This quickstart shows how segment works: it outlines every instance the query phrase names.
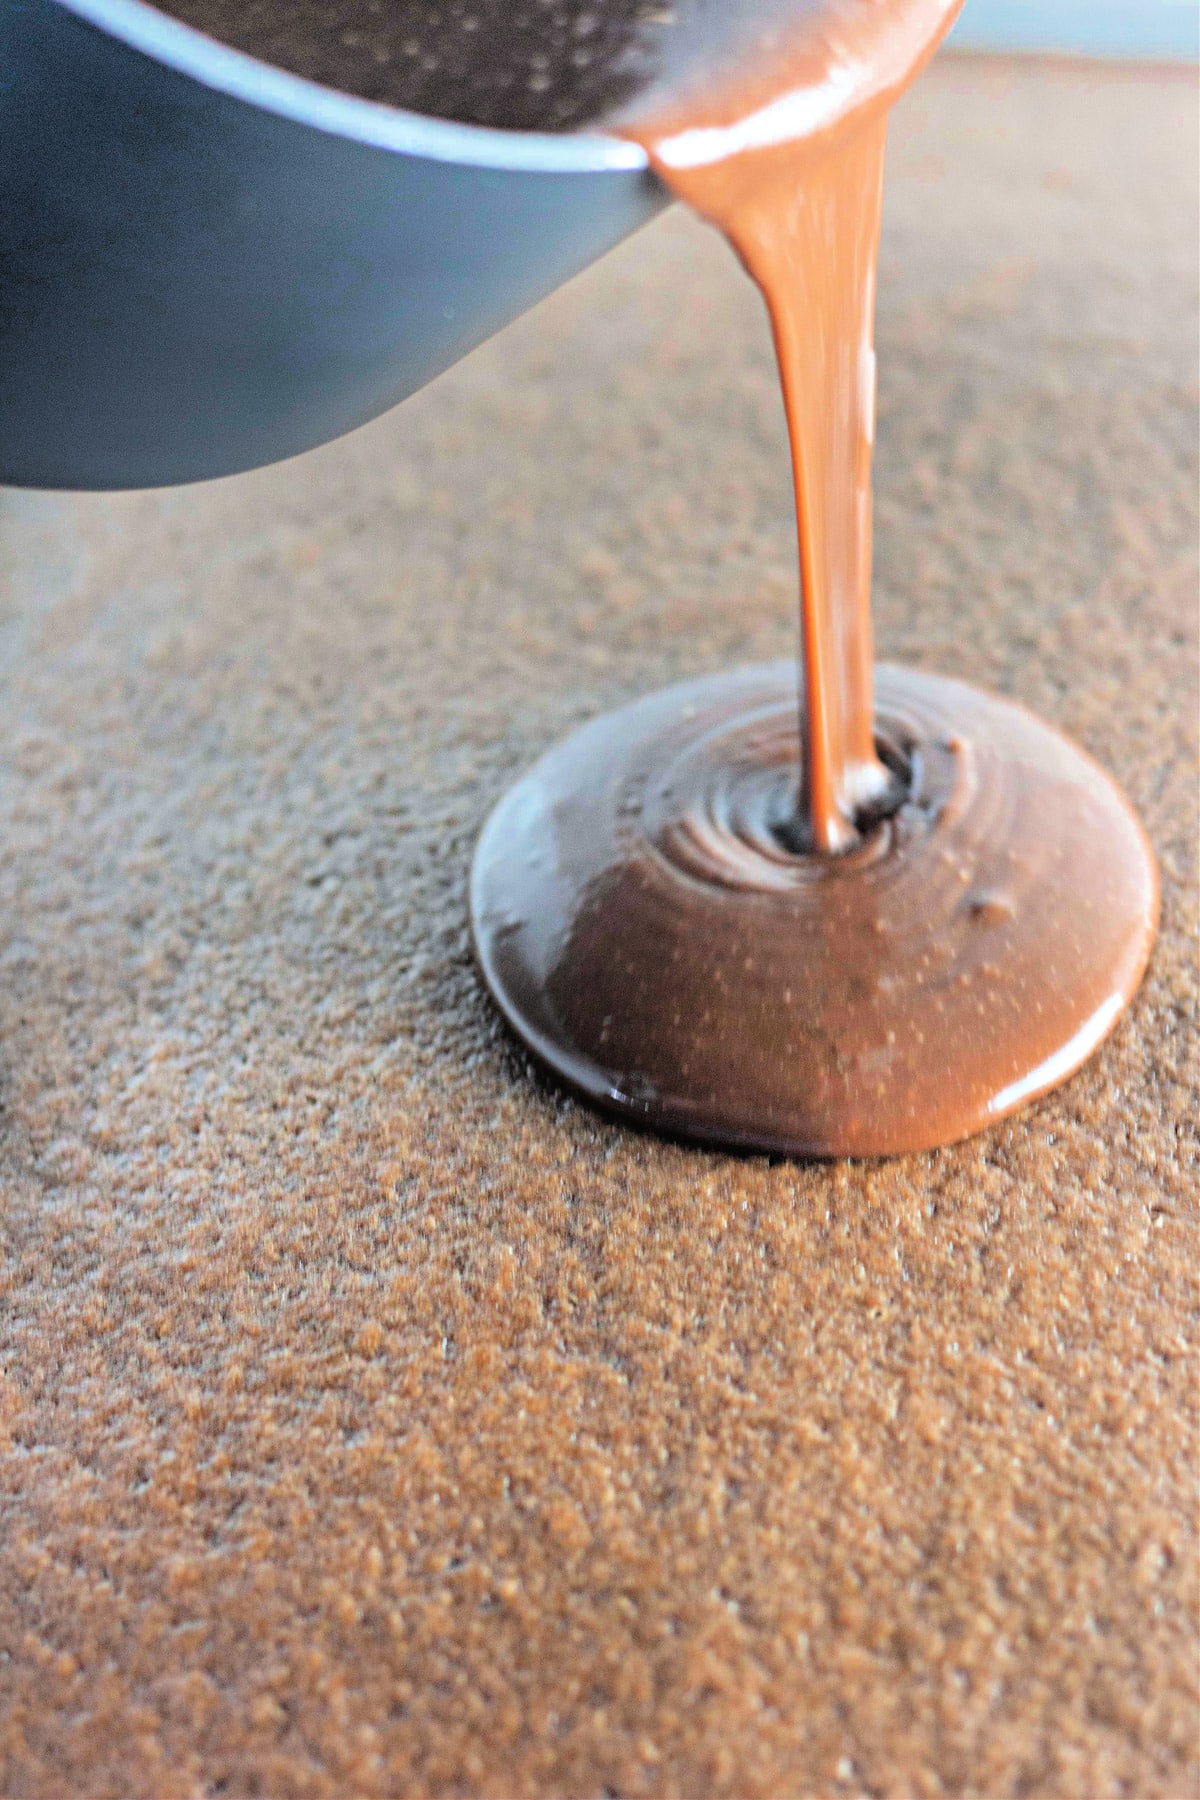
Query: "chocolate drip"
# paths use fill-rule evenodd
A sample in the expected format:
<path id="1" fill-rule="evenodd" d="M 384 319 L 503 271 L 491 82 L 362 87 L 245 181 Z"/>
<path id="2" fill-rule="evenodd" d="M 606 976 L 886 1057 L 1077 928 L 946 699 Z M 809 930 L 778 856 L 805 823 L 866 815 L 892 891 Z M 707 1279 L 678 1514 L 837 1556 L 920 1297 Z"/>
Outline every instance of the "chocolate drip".
<path id="1" fill-rule="evenodd" d="M 957 8 L 943 0 L 833 0 L 803 9 L 763 53 L 625 124 L 675 193 L 722 230 L 763 292 L 774 334 L 794 462 L 801 598 L 801 732 L 786 670 L 752 670 L 666 692 L 592 725 L 550 753 L 496 810 L 480 842 L 473 874 L 472 914 L 478 957 L 500 1006 L 525 1041 L 564 1078 L 600 1104 L 657 1127 L 702 1139 L 791 1153 L 878 1154 L 932 1147 L 974 1132 L 1066 1078 L 1109 1032 L 1141 976 L 1153 941 L 1159 896 L 1153 857 L 1128 804 L 1095 763 L 1019 708 L 929 676 L 889 670 L 874 693 L 870 599 L 874 293 L 888 105 L 929 55 Z"/>

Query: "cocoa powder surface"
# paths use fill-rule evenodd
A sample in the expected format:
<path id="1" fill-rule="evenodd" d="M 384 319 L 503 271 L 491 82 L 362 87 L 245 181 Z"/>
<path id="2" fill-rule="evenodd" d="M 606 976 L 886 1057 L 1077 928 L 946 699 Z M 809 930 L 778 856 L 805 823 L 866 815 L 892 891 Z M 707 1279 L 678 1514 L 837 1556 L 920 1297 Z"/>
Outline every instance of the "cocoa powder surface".
<path id="1" fill-rule="evenodd" d="M 1016 696 L 1073 734 L 1120 778 L 1149 828 L 1164 877 L 1163 931 L 1145 986 L 1109 1046 L 1061 1092 L 972 1143 L 888 1163 L 795 1164 L 690 1151 L 607 1124 L 536 1076 L 497 1023 L 469 959 L 463 893 L 473 837 L 496 796 L 564 728 L 659 682 L 791 651 L 795 601 L 786 444 L 759 302 L 716 236 L 676 211 L 384 421 L 295 463 L 225 483 L 149 495 L 0 497 L 0 683 L 0 1795 L 404 1795 L 1195 1795 L 1196 855 L 1195 83 L 1181 75 L 943 58 L 895 115 L 880 280 L 876 608 L 880 652 Z"/>

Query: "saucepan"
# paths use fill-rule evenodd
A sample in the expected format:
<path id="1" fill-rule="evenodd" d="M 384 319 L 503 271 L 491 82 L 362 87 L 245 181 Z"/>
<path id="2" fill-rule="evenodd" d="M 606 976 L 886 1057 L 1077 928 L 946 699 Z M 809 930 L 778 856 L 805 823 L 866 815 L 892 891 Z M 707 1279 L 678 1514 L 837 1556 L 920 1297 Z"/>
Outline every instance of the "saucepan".
<path id="1" fill-rule="evenodd" d="M 338 436 L 393 406 L 646 221 L 667 201 L 638 146 L 614 137 L 497 131 L 404 113 L 334 92 L 227 48 L 136 0 L 0 0 L 0 482 L 43 487 L 120 488 L 165 485 L 224 475 L 281 459 Z"/>

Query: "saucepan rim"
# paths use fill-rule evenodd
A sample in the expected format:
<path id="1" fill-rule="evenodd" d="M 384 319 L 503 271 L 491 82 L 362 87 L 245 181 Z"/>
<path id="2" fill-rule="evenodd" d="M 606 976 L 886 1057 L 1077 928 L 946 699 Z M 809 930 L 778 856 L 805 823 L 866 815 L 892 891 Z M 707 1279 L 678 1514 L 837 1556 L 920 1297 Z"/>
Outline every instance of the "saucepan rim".
<path id="1" fill-rule="evenodd" d="M 52 0 L 132 48 L 214 90 L 327 133 L 407 155 L 487 170 L 568 174 L 646 171 L 649 162 L 640 145 L 600 133 L 557 134 L 497 129 L 448 121 L 371 102 L 328 88 L 225 45 L 139 0 Z"/>

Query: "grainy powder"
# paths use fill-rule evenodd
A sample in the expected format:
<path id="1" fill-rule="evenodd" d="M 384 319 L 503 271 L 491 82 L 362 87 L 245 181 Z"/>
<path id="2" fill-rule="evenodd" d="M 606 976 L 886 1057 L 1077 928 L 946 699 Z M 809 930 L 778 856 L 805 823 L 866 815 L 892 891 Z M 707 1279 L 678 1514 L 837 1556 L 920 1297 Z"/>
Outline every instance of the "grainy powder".
<path id="1" fill-rule="evenodd" d="M 877 606 L 880 650 L 1018 696 L 1095 751 L 1129 790 L 1162 860 L 1164 929 L 1144 990 L 1101 1058 L 1033 1112 L 955 1150 L 878 1165 L 800 1166 L 686 1151 L 606 1124 L 535 1078 L 499 1027 L 468 959 L 463 891 L 473 836 L 503 786 L 570 723 L 672 677 L 789 652 L 796 618 L 788 466 L 770 350 L 757 298 L 713 234 L 676 212 L 385 421 L 282 468 L 195 489 L 120 497 L 5 496 L 0 819 L 0 1794 L 10 1797 L 509 1796 L 1189 1796 L 1197 1794 L 1195 1448 L 1195 102 L 1191 77 L 942 60 L 895 118 L 881 276 Z"/>

